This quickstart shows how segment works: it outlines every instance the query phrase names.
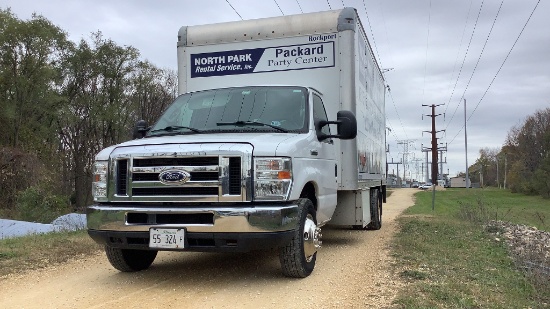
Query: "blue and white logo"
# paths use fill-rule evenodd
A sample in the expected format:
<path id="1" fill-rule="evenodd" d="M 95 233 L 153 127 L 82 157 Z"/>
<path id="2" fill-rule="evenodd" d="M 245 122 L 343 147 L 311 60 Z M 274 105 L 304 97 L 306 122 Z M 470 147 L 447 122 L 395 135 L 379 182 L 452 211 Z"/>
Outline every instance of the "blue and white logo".
<path id="1" fill-rule="evenodd" d="M 190 72 L 191 78 L 245 74 L 264 72 L 284 71 L 335 67 L 335 44 L 336 34 L 331 35 L 326 35 L 310 36 L 308 43 L 293 45 L 277 46 L 262 48 L 220 51 L 216 52 L 190 54 Z"/>
<path id="2" fill-rule="evenodd" d="M 169 169 L 171 170 L 166 170 L 161 172 L 158 177 L 160 182 L 166 185 L 181 185 L 185 183 L 190 180 L 191 176 L 192 175 L 188 172 L 183 170 L 173 169 Z"/>

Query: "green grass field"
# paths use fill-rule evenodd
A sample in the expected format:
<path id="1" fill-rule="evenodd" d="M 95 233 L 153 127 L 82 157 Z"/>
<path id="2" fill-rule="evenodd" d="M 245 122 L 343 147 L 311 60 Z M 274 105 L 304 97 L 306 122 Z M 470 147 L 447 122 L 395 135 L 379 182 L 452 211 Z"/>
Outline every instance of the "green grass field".
<path id="1" fill-rule="evenodd" d="M 506 243 L 498 240 L 484 229 L 484 223 L 490 220 L 501 220 L 533 226 L 545 230 L 550 230 L 550 201 L 541 198 L 516 194 L 503 190 L 490 189 L 451 189 L 435 192 L 434 210 L 432 210 L 432 191 L 423 191 L 416 194 L 416 203 L 398 219 L 401 228 L 396 237 L 392 251 L 396 261 L 396 270 L 408 283 L 396 298 L 396 306 L 402 308 L 543 308 L 550 307 L 550 292 L 547 285 L 540 286 L 516 268 L 515 264 L 508 254 Z"/>
<path id="2" fill-rule="evenodd" d="M 448 189 L 444 191 L 436 191 L 434 210 L 432 212 L 432 191 L 423 191 L 416 194 L 416 205 L 408 210 L 406 214 L 427 214 L 447 217 L 455 215 L 462 211 L 470 209 L 483 215 L 481 219 L 509 221 L 518 224 L 523 224 L 536 227 L 542 230 L 550 231 L 550 200 L 537 196 L 527 196 L 520 194 L 510 193 L 510 191 L 493 188 L 477 189 Z"/>

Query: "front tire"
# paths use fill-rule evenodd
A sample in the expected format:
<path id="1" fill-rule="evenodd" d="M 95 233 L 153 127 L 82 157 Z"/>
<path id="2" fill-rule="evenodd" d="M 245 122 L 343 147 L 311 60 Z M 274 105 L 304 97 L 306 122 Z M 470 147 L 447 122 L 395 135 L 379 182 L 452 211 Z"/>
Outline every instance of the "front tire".
<path id="1" fill-rule="evenodd" d="M 304 278 L 310 275 L 315 266 L 317 250 L 321 245 L 321 229 L 317 227 L 316 214 L 313 204 L 309 199 L 298 199 L 298 207 L 300 222 L 298 229 L 295 232 L 292 240 L 285 246 L 280 248 L 279 252 L 279 256 L 282 272 L 286 277 Z"/>
<path id="2" fill-rule="evenodd" d="M 157 251 L 151 250 L 139 250 L 127 249 L 115 248 L 106 246 L 105 251 L 108 259 L 111 265 L 116 269 L 122 272 L 134 272 L 144 270 L 148 268 L 153 262 L 157 255 Z"/>

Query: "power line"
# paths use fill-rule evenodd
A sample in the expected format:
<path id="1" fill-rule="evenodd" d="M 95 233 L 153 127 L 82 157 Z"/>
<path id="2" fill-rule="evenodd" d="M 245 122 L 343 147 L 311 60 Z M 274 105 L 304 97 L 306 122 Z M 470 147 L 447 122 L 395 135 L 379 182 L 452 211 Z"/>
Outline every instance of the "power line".
<path id="1" fill-rule="evenodd" d="M 285 15 L 281 8 L 277 2 L 276 0 L 273 0 L 279 9 L 282 15 L 284 16 Z"/>
<path id="2" fill-rule="evenodd" d="M 388 126 L 388 128 L 393 135 L 396 141 L 398 140 L 398 138 L 394 131 L 393 127 L 390 122 L 387 116 L 386 117 L 386 123 Z"/>
<path id="3" fill-rule="evenodd" d="M 301 13 L 304 13 L 300 4 L 298 0 L 296 0 L 296 2 L 298 5 L 300 9 Z"/>
<path id="4" fill-rule="evenodd" d="M 453 71 L 451 75 L 451 79 L 455 72 L 458 59 L 462 45 L 467 26 L 471 11 L 473 0 L 470 0 L 470 4 L 466 18 L 466 22 L 465 22 L 459 46 L 453 67 Z M 454 96 L 454 92 L 456 89 L 456 87 L 458 80 L 457 80 L 451 92 L 451 95 L 449 100 L 444 111 L 444 115 L 446 113 L 448 108 L 450 105 L 450 101 L 453 96 Z"/>
<path id="5" fill-rule="evenodd" d="M 453 90 L 453 94 L 459 79 L 469 51 L 477 26 L 482 9 L 484 1 L 485 0 L 483 0 L 480 6 L 478 13 L 470 39 L 460 68 Z M 451 117 L 447 126 L 447 128 L 452 121 L 457 110 L 460 105 L 460 101 L 459 101 L 456 108 Z M 450 105 L 450 102 L 452 98 L 452 94 L 447 104 Z M 447 109 L 446 108 L 444 113 L 445 113 Z"/>
<path id="6" fill-rule="evenodd" d="M 382 66 L 383 68 L 379 52 L 378 51 L 372 28 L 368 14 L 365 2 L 365 0 L 362 0 L 365 13 L 369 27 L 370 32 L 377 58 L 381 68 Z"/>
<path id="7" fill-rule="evenodd" d="M 486 47 L 495 24 L 498 17 L 503 4 L 504 0 L 502 0 L 492 25 L 486 39 L 482 49 L 475 65 L 471 75 L 466 86 L 462 95 L 461 100 L 463 99 L 475 72 L 483 54 Z M 458 107 L 460 105 L 457 105 L 457 109 Z M 447 125 L 446 129 L 449 126 Z M 455 108 L 455 112 L 456 114 L 456 110 Z M 449 123 L 450 125 L 450 120 Z"/>
<path id="8" fill-rule="evenodd" d="M 391 100 L 395 110 L 400 123 L 403 131 L 405 135 L 406 139 L 408 139 L 408 137 L 405 129 L 404 128 L 403 124 L 401 120 L 400 116 L 394 101 L 393 96 L 388 86 L 388 92 L 390 95 Z"/>
<path id="9" fill-rule="evenodd" d="M 226 1 L 234 11 L 241 19 L 242 20 L 243 20 L 242 16 L 241 16 L 229 1 L 230 0 L 226 0 Z"/>
<path id="10" fill-rule="evenodd" d="M 519 34 L 511 48 L 507 54 L 500 67 L 498 70 L 481 98 L 468 118 L 468 120 L 471 118 L 486 95 L 501 70 L 506 62 L 518 41 L 524 31 L 530 20 L 537 8 L 540 3 L 540 0 L 538 0 L 530 15 Z M 462 126 L 462 127 L 451 141 L 451 142 L 448 143 L 451 144 L 458 135 L 464 128 L 464 126 Z"/>
<path id="11" fill-rule="evenodd" d="M 501 70 L 509 57 L 515 46 L 519 40 L 526 27 L 537 8 L 540 2 L 540 0 L 538 0 L 538 1 L 522 29 L 511 48 L 505 58 L 503 62 L 496 73 L 488 87 L 484 93 L 482 97 L 468 118 L 468 120 L 469 120 L 477 109 L 483 99 L 492 85 Z"/>
<path id="12" fill-rule="evenodd" d="M 389 38 L 385 16 L 384 11 L 384 6 L 382 5 L 379 6 L 380 10 L 380 16 L 382 19 L 382 23 L 384 27 L 384 31 L 386 40 L 388 43 L 389 46 Z M 386 57 L 390 57 L 391 61 L 389 62 L 394 63 L 396 62 L 394 61 L 393 60 L 393 53 L 388 53 L 387 52 Z M 377 52 L 378 58 L 380 58 L 378 53 Z M 363 4 L 365 3 L 364 0 L 363 0 Z"/>

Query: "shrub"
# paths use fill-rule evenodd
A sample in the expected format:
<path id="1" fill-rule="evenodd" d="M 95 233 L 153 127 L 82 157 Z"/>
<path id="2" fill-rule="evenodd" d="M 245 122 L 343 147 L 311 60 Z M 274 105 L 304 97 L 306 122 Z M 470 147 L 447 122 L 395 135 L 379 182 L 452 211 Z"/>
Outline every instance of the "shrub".
<path id="1" fill-rule="evenodd" d="M 52 194 L 47 191 L 35 186 L 26 189 L 19 194 L 17 200 L 17 216 L 19 220 L 44 223 L 49 223 L 61 215 L 71 212 L 71 208 L 68 200 L 66 197 Z"/>

